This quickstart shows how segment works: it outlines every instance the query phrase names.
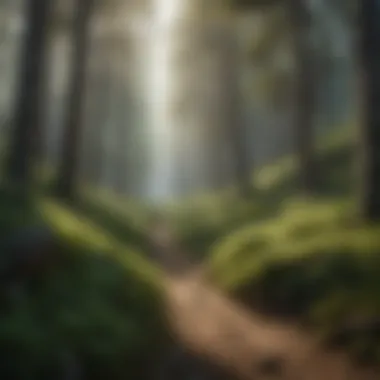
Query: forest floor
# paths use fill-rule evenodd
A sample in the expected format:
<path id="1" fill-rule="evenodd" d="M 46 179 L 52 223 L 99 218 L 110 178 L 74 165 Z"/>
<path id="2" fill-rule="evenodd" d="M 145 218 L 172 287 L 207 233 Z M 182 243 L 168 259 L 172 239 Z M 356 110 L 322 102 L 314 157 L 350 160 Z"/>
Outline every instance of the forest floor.
<path id="1" fill-rule="evenodd" d="M 270 318 L 245 308 L 231 299 L 202 278 L 202 271 L 188 264 L 185 256 L 176 251 L 176 261 L 183 263 L 175 268 L 167 265 L 173 260 L 173 253 L 163 260 L 164 255 L 161 254 L 162 267 L 166 266 L 167 272 L 165 284 L 167 316 L 173 334 L 182 345 L 200 357 L 206 357 L 211 363 L 238 378 L 245 379 L 334 380 L 371 380 L 380 378 L 380 372 L 374 369 L 356 366 L 343 352 L 327 351 L 313 335 L 296 324 Z"/>
<path id="2" fill-rule="evenodd" d="M 255 199 L 247 201 L 229 195 L 191 202 L 169 212 L 182 243 L 179 248 L 169 245 L 156 256 L 147 254 L 147 221 L 151 220 L 149 210 L 106 194 L 88 194 L 76 205 L 70 205 L 42 196 L 30 210 L 7 192 L 0 192 L 0 231 L 5 236 L 24 225 L 33 225 L 41 219 L 52 229 L 66 251 L 74 253 L 73 265 L 59 271 L 62 282 L 47 280 L 46 292 L 31 305 L 15 314 L 35 316 L 26 327 L 22 318 L 14 323 L 12 312 L 8 318 L 13 328 L 9 338 L 28 342 L 29 356 L 42 339 L 29 333 L 37 330 L 40 310 L 45 310 L 45 299 L 59 299 L 55 294 L 63 288 L 67 294 L 78 294 L 78 307 L 71 303 L 71 297 L 50 306 L 52 312 L 61 318 L 62 310 L 72 311 L 83 320 L 82 325 L 71 326 L 71 319 L 57 318 L 52 331 L 73 331 L 74 348 L 84 346 L 91 360 L 83 366 L 91 368 L 102 358 L 104 362 L 104 378 L 148 378 L 135 375 L 130 365 L 134 360 L 125 361 L 125 353 L 135 352 L 137 346 L 142 353 L 142 367 L 149 372 L 167 358 L 167 348 L 171 349 L 173 339 L 167 336 L 167 324 L 174 339 L 174 356 L 168 355 L 168 362 L 184 363 L 181 375 L 163 376 L 163 379 L 215 379 L 203 373 L 193 376 L 191 364 L 203 361 L 211 363 L 223 373 L 214 380 L 248 379 L 335 380 L 365 380 L 380 379 L 380 371 L 354 363 L 347 349 L 368 355 L 367 344 L 376 348 L 376 359 L 379 364 L 378 334 L 365 330 L 353 336 L 353 344 L 341 351 L 327 349 L 318 331 L 312 332 L 283 317 L 283 311 L 293 311 L 297 320 L 310 316 L 318 321 L 316 327 L 329 332 L 341 327 L 346 318 L 359 316 L 371 320 L 379 315 L 379 269 L 380 235 L 378 226 L 362 226 L 357 224 L 346 200 L 347 193 L 337 191 L 337 198 L 292 202 L 294 172 L 285 171 L 281 163 L 269 177 L 273 182 L 258 181 Z M 345 146 L 321 156 L 321 167 L 333 164 L 334 171 L 328 171 L 334 179 L 326 180 L 332 189 L 346 188 L 350 170 L 344 169 L 350 149 Z M 99 356 L 91 326 L 102 325 L 114 354 Z M 108 294 L 125 293 L 128 310 L 120 310 L 118 301 L 113 302 Z M 115 268 L 105 268 L 99 255 L 123 268 L 114 286 Z M 258 307 L 245 307 L 237 301 L 247 288 L 248 302 L 255 298 Z M 270 318 L 259 311 L 259 306 L 278 306 Z M 115 365 L 113 361 L 121 351 L 120 377 L 115 377 Z M 47 328 L 43 333 L 57 346 L 54 336 Z M 164 283 L 164 308 L 161 302 L 162 279 Z M 19 357 L 15 355 L 14 367 L 19 369 Z M 204 261 L 194 266 L 189 259 Z M 145 360 L 155 355 L 154 365 Z M 124 270 L 129 282 L 126 287 L 123 278 Z M 45 364 L 46 358 L 41 352 L 41 364 Z M 11 331 L 6 324 L 1 333 Z M 167 321 L 160 319 L 163 310 Z M 129 319 L 135 328 L 128 329 Z M 192 255 L 186 254 L 184 248 L 188 248 Z M 259 305 L 261 295 L 265 305 Z M 182 355 L 185 361 L 177 360 Z"/>

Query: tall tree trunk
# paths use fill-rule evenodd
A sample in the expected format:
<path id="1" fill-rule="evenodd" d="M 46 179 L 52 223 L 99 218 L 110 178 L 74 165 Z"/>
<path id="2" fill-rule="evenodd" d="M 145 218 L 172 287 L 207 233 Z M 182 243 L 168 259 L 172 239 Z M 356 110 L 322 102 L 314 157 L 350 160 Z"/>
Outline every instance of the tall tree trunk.
<path id="1" fill-rule="evenodd" d="M 60 166 L 58 172 L 57 193 L 66 198 L 70 198 L 74 197 L 76 188 L 77 175 L 79 167 L 79 156 L 80 140 L 82 133 L 82 128 L 83 120 L 85 85 L 91 17 L 92 15 L 94 0 L 77 0 L 77 6 L 73 29 L 72 40 L 73 46 L 70 87 L 68 96 L 67 111 L 67 118 L 64 129 L 63 141 Z"/>
<path id="2" fill-rule="evenodd" d="M 295 137 L 296 153 L 298 157 L 299 171 L 299 190 L 304 195 L 310 195 L 315 190 L 316 182 L 315 180 L 316 176 L 314 156 L 314 149 L 313 145 L 314 141 L 313 127 L 315 87 L 315 76 L 313 50 L 311 43 L 311 17 L 306 0 L 290 0 L 289 5 L 289 11 L 293 29 L 293 35 L 295 62 L 296 85 L 295 90 L 295 102 L 296 106 L 294 127 L 295 131 Z"/>
<path id="3" fill-rule="evenodd" d="M 129 58 L 128 49 L 126 40 L 122 39 L 119 48 L 119 54 L 117 54 L 116 58 L 122 66 L 120 69 L 121 80 L 118 87 L 118 102 L 117 100 L 118 114 L 118 132 L 117 160 L 115 164 L 117 168 L 115 182 L 115 187 L 116 191 L 122 194 L 128 193 L 128 182 L 131 180 L 137 180 L 137 178 L 133 178 L 132 173 L 129 173 L 127 169 L 130 165 L 129 158 L 129 148 L 128 144 L 129 126 L 128 124 L 129 120 L 129 112 L 131 107 L 130 90 L 131 86 L 130 85 L 128 76 L 126 73 L 126 64 Z"/>
<path id="4" fill-rule="evenodd" d="M 110 75 L 111 69 L 109 56 L 110 52 L 109 47 L 109 41 L 103 39 L 100 41 L 96 41 L 93 57 L 95 64 L 91 81 L 91 103 L 89 121 L 91 125 L 87 133 L 89 141 L 87 145 L 85 161 L 86 161 L 87 175 L 91 184 L 97 186 L 102 184 L 103 174 L 102 167 L 105 159 L 104 132 L 107 125 L 110 113 L 110 100 L 112 85 Z"/>
<path id="5" fill-rule="evenodd" d="M 233 158 L 234 170 L 241 195 L 245 197 L 249 197 L 252 191 L 251 178 L 251 166 L 247 154 L 246 140 L 243 115 L 242 99 L 239 78 L 239 53 L 237 37 L 235 30 L 227 27 L 222 33 L 220 45 L 221 53 L 220 62 L 222 67 L 221 78 L 224 82 L 224 89 L 225 109 L 220 111 L 226 115 L 226 122 L 227 134 L 230 140 Z"/>
<path id="6" fill-rule="evenodd" d="M 360 65 L 362 85 L 363 117 L 361 129 L 361 160 L 360 164 L 361 178 L 361 211 L 365 219 L 369 221 L 380 220 L 380 113 L 379 109 L 380 99 L 380 25 L 379 21 L 380 13 L 380 8 L 378 0 L 363 0 L 360 4 L 360 19 L 359 28 L 360 38 L 359 43 Z"/>
<path id="7" fill-rule="evenodd" d="M 23 43 L 21 61 L 21 65 L 13 118 L 13 124 L 10 139 L 10 148 L 8 160 L 5 168 L 7 177 L 11 183 L 26 187 L 31 180 L 33 166 L 33 162 L 38 144 L 40 128 L 43 112 L 43 88 L 42 83 L 44 82 L 49 13 L 51 0 L 28 0 L 26 3 L 26 19 L 27 27 Z"/>

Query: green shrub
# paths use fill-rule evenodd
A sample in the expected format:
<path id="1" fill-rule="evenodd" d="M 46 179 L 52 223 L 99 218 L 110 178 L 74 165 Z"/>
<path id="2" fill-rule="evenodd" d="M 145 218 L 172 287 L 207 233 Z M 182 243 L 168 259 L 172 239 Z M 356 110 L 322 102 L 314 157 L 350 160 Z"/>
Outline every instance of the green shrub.
<path id="1" fill-rule="evenodd" d="M 279 217 L 262 223 L 248 226 L 224 238 L 215 245 L 211 253 L 209 263 L 209 274 L 218 284 L 231 291 L 259 294 L 261 303 L 280 312 L 315 319 L 327 318 L 328 312 L 322 312 L 324 302 L 332 296 L 346 292 L 345 301 L 340 303 L 342 310 L 348 302 L 353 306 L 359 293 L 365 295 L 366 304 L 372 304 L 372 311 L 379 307 L 378 295 L 380 272 L 380 227 L 367 227 L 352 223 L 352 210 L 346 201 L 322 201 L 313 203 L 295 202 L 286 205 Z"/>
<path id="2" fill-rule="evenodd" d="M 0 239 L 24 226 L 45 223 L 49 225 L 56 235 L 56 248 L 60 258 L 58 265 L 42 270 L 38 277 L 25 283 L 22 297 L 17 297 L 3 286 L 3 295 L 0 314 L 0 348 L 2 355 L 0 374 L 2 378 L 19 380 L 32 379 L 41 380 L 55 378 L 62 375 L 62 357 L 65 352 L 71 352 L 77 356 L 88 380 L 142 378 L 151 361 L 166 343 L 167 336 L 163 318 L 159 282 L 160 276 L 138 252 L 114 239 L 112 235 L 71 209 L 52 200 L 41 199 L 27 200 L 14 197 L 5 192 L 0 197 L 1 218 L 0 227 Z M 1 252 L 4 260 L 8 252 Z"/>
<path id="3" fill-rule="evenodd" d="M 165 336 L 163 326 L 159 293 L 133 273 L 127 270 L 114 260 L 108 257 L 95 255 L 91 252 L 75 252 L 71 246 L 66 261 L 54 270 L 43 275 L 21 300 L 15 300 L 10 309 L 0 317 L 0 347 L 7 355 L 8 373 L 17 379 L 34 378 L 39 379 L 48 364 L 59 370 L 59 357 L 66 348 L 77 354 L 90 378 L 95 379 L 107 378 L 122 379 L 135 376 L 139 368 L 139 360 L 155 353 Z M 30 377 L 25 377 L 25 369 Z"/>

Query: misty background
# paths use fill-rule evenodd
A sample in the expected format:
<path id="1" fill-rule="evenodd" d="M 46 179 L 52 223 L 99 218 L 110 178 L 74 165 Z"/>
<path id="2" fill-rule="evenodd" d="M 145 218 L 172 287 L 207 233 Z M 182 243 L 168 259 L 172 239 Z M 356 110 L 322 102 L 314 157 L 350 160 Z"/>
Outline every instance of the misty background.
<path id="1" fill-rule="evenodd" d="M 119 193 L 146 199 L 169 199 L 227 186 L 234 180 L 233 155 L 228 127 L 237 120 L 243 132 L 248 165 L 253 168 L 262 166 L 283 155 L 294 151 L 294 130 L 292 126 L 297 108 L 294 95 L 294 79 L 296 74 L 292 52 L 291 29 L 284 7 L 278 6 L 268 11 L 247 11 L 234 15 L 218 17 L 218 3 L 183 0 L 176 7 L 174 0 L 116 2 L 105 5 L 106 10 L 96 12 L 91 25 L 89 55 L 86 70 L 85 108 L 81 156 L 81 181 L 110 189 Z M 309 38 L 313 56 L 313 79 L 316 89 L 314 128 L 317 135 L 346 126 L 356 117 L 354 39 L 352 15 L 343 2 L 315 0 L 310 2 L 312 31 Z M 48 58 L 45 97 L 43 146 L 42 153 L 46 162 L 57 164 L 63 125 L 62 119 L 67 104 L 70 57 L 71 20 L 73 9 L 72 0 L 55 3 L 54 17 L 49 23 Z M 25 24 L 22 1 L 1 1 L 0 90 L 0 111 L 3 142 L 9 128 L 21 45 Z M 235 110 L 228 105 L 239 103 Z M 231 53 L 235 59 L 225 60 Z"/>

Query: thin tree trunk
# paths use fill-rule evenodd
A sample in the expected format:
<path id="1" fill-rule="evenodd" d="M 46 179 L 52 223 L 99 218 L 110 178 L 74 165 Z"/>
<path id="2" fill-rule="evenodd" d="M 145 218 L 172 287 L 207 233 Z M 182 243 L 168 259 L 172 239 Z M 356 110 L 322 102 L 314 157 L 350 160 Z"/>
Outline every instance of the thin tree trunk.
<path id="1" fill-rule="evenodd" d="M 225 111 L 227 125 L 226 126 L 232 150 L 234 165 L 234 170 L 241 195 L 245 197 L 249 197 L 252 191 L 251 178 L 251 167 L 247 155 L 246 138 L 244 128 L 241 91 L 239 83 L 239 61 L 238 54 L 239 54 L 237 37 L 234 30 L 228 29 L 223 32 L 221 44 L 221 56 L 222 74 L 221 79 L 225 84 L 224 88 L 225 92 L 224 96 L 225 100 Z"/>
<path id="2" fill-rule="evenodd" d="M 102 40 L 96 43 L 100 45 L 96 50 L 93 59 L 97 61 L 92 84 L 93 88 L 90 120 L 92 126 L 88 132 L 90 141 L 86 157 L 89 178 L 92 185 L 98 186 L 102 184 L 103 174 L 102 168 L 105 158 L 104 134 L 103 132 L 107 125 L 110 113 L 110 103 L 111 89 L 112 85 L 110 75 L 111 70 L 109 56 L 110 53 L 107 41 Z"/>
<path id="3" fill-rule="evenodd" d="M 94 0 L 77 0 L 77 7 L 72 36 L 73 46 L 70 87 L 67 109 L 67 119 L 64 127 L 64 131 L 61 160 L 58 173 L 57 190 L 58 194 L 67 198 L 72 198 L 75 194 L 77 177 L 79 166 L 78 162 L 79 158 L 80 139 L 82 134 L 82 128 L 83 120 L 85 85 L 87 63 L 90 27 L 90 23 L 94 4 Z"/>
<path id="4" fill-rule="evenodd" d="M 360 33 L 359 48 L 362 92 L 363 102 L 362 113 L 363 118 L 361 127 L 360 150 L 361 155 L 360 159 L 361 183 L 360 205 L 362 214 L 365 219 L 369 221 L 380 220 L 380 113 L 379 109 L 380 101 L 380 24 L 379 20 L 380 14 L 380 3 L 376 0 L 364 0 L 360 3 L 359 22 Z"/>
<path id="5" fill-rule="evenodd" d="M 122 194 L 128 193 L 128 183 L 131 179 L 135 180 L 127 170 L 130 164 L 129 159 L 129 149 L 128 142 L 129 128 L 128 124 L 129 120 L 128 115 L 131 107 L 130 94 L 130 84 L 127 75 L 124 75 L 118 89 L 119 98 L 118 99 L 118 145 L 117 160 L 116 164 L 117 168 L 117 175 L 115 181 L 115 189 Z M 120 55 L 118 59 L 123 62 L 128 62 L 128 55 L 125 46 L 120 46 Z"/>
<path id="6" fill-rule="evenodd" d="M 126 73 L 126 64 L 128 57 L 126 54 L 126 39 L 118 37 L 111 42 L 111 52 L 110 56 L 113 63 L 113 67 L 111 79 L 113 87 L 112 114 L 112 139 L 115 146 L 114 151 L 109 152 L 109 164 L 112 168 L 112 175 L 110 178 L 110 185 L 116 193 L 123 194 L 127 193 L 127 155 L 128 151 L 127 142 L 128 137 L 127 122 L 127 116 L 130 103 L 127 95 L 129 91 L 129 85 Z"/>
<path id="7" fill-rule="evenodd" d="M 24 187 L 30 183 L 36 150 L 38 147 L 39 134 L 43 111 L 43 88 L 42 84 L 44 80 L 47 41 L 48 21 L 51 0 L 30 0 L 26 2 L 26 10 L 27 28 L 25 37 L 23 42 L 19 82 L 16 96 L 13 120 L 13 125 L 11 133 L 9 158 L 6 164 L 6 175 L 10 182 L 20 185 Z"/>
<path id="8" fill-rule="evenodd" d="M 311 34 L 311 17 L 306 0 L 290 0 L 290 4 L 289 12 L 293 27 L 294 51 L 295 57 L 296 85 L 295 92 L 296 110 L 294 126 L 295 134 L 296 151 L 298 156 L 299 170 L 299 190 L 304 195 L 310 195 L 315 189 L 316 185 L 315 181 L 316 175 L 314 156 L 314 146 L 313 119 L 314 115 L 315 79 L 314 60 L 310 38 Z"/>

